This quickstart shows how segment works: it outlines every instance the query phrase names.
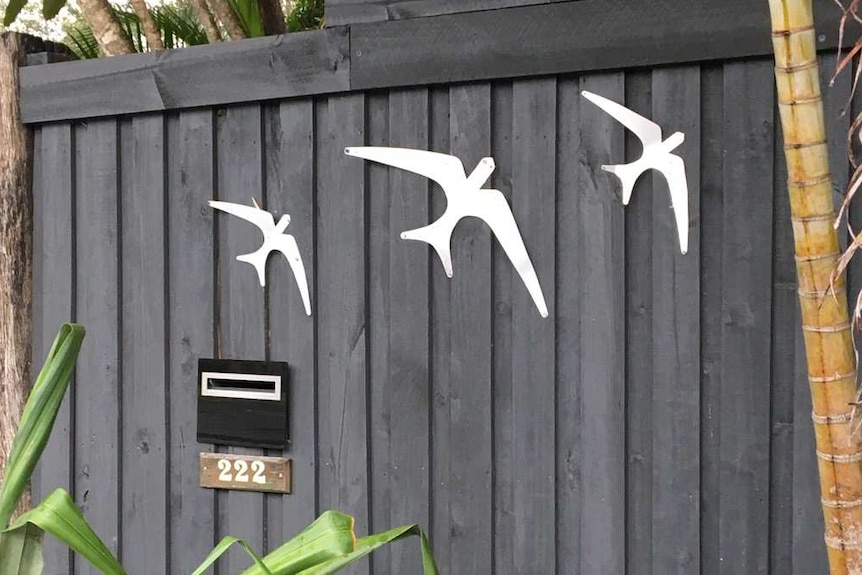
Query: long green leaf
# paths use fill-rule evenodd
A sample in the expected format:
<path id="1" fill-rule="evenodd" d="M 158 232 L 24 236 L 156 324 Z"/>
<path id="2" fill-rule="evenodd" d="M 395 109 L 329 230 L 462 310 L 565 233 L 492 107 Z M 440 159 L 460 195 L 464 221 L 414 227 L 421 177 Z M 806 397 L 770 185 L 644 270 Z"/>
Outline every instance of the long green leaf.
<path id="1" fill-rule="evenodd" d="M 3 24 L 4 26 L 8 26 L 12 24 L 26 4 L 28 0 L 10 0 L 6 7 Z"/>
<path id="2" fill-rule="evenodd" d="M 63 324 L 54 342 L 43 367 L 35 383 L 22 415 L 19 427 L 7 463 L 3 482 L 0 488 L 0 528 L 6 527 L 12 514 L 49 439 L 54 422 L 74 370 L 75 363 L 85 334 L 84 327 L 74 324 Z"/>
<path id="3" fill-rule="evenodd" d="M 43 6 L 42 11 L 43 17 L 47 20 L 54 18 L 66 4 L 68 0 L 43 0 Z"/>
<path id="4" fill-rule="evenodd" d="M 424 575 L 438 575 L 437 567 L 435 563 L 430 545 L 425 535 L 417 525 L 406 525 L 383 533 L 372 535 L 359 539 L 356 543 L 354 550 L 350 553 L 319 564 L 302 571 L 299 575 L 328 575 L 334 573 L 358 560 L 384 545 L 408 537 L 415 536 L 420 538 L 423 569 Z"/>
<path id="5" fill-rule="evenodd" d="M 0 534 L 0 572 L 4 575 L 41 575 L 43 567 L 43 561 L 41 548 L 42 530 L 32 525 L 28 524 L 22 527 L 6 533 Z"/>
<path id="6" fill-rule="evenodd" d="M 354 550 L 356 541 L 353 529 L 354 519 L 348 515 L 334 511 L 325 512 L 299 534 L 265 557 L 263 561 L 273 575 L 293 575 L 321 563 L 346 555 Z M 257 565 L 253 565 L 241 575 L 266 575 L 264 571 Z"/>
<path id="7" fill-rule="evenodd" d="M 234 544 L 239 544 L 252 559 L 257 567 L 266 575 L 273 575 L 259 557 L 245 541 L 231 536 L 226 536 L 216 546 L 204 561 L 191 575 L 201 575 L 213 564 Z"/>
<path id="8" fill-rule="evenodd" d="M 248 37 L 261 37 L 265 35 L 263 21 L 259 11 L 257 0 L 227 0 L 231 7 L 237 15 Z"/>
<path id="9" fill-rule="evenodd" d="M 69 494 L 64 489 L 58 489 L 37 506 L 17 519 L 3 534 L 4 538 L 30 526 L 35 526 L 60 540 L 86 559 L 103 575 L 126 575 L 125 571 L 87 522 Z M 2 571 L 4 575 L 8 572 Z"/>

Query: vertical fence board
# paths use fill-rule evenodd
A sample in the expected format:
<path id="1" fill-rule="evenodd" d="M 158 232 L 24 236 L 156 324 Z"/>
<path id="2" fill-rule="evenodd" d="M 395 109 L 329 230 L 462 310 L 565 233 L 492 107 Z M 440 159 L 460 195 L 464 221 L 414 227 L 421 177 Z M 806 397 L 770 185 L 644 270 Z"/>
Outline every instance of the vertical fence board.
<path id="1" fill-rule="evenodd" d="M 517 285 L 513 286 L 513 277 L 517 277 L 508 258 L 499 243 L 495 241 L 493 245 L 493 261 L 494 331 L 492 396 L 493 406 L 493 479 L 494 489 L 493 498 L 494 522 L 493 526 L 494 570 L 495 575 L 514 575 L 515 512 L 514 501 L 515 470 L 513 458 L 514 441 L 513 414 L 513 307 L 512 294 Z M 497 167 L 486 187 L 498 189 L 512 207 L 513 163 L 512 135 L 513 123 L 513 96 L 512 83 L 494 83 L 492 87 L 492 150 Z"/>
<path id="2" fill-rule="evenodd" d="M 290 214 L 291 220 L 287 232 L 295 237 L 303 260 L 312 306 L 312 317 L 306 316 L 297 283 L 287 261 L 279 255 L 274 256 L 269 275 L 269 302 L 270 355 L 272 360 L 285 361 L 290 365 L 288 426 L 289 446 L 283 455 L 292 459 L 292 492 L 290 496 L 275 495 L 267 497 L 269 549 L 273 549 L 283 541 L 295 535 L 316 517 L 317 509 L 316 486 L 316 407 L 315 314 L 317 310 L 315 273 L 314 176 L 314 126 L 313 103 L 310 99 L 282 103 L 267 120 L 268 136 L 266 141 L 267 201 L 271 209 Z"/>
<path id="3" fill-rule="evenodd" d="M 543 319 L 517 273 L 512 275 L 512 321 L 514 328 L 512 346 L 512 408 L 514 487 L 515 535 L 513 545 L 514 571 L 518 573 L 533 572 L 553 573 L 555 569 L 555 461 L 554 457 L 555 433 L 554 407 L 555 403 L 554 287 L 555 265 L 556 134 L 557 86 L 555 79 L 516 81 L 513 86 L 513 125 L 512 158 L 514 170 L 512 182 L 512 208 L 544 293 L 550 316 Z M 501 265 L 513 265 L 507 261 Z"/>
<path id="4" fill-rule="evenodd" d="M 698 232 L 701 243 L 701 338 L 701 428 L 700 459 L 701 468 L 700 537 L 701 568 L 703 573 L 715 570 L 720 561 L 719 534 L 719 521 L 720 517 L 719 498 L 721 487 L 719 480 L 719 396 L 721 388 L 722 338 L 722 265 L 724 184 L 723 180 L 724 162 L 724 82 L 723 68 L 718 65 L 703 69 L 701 84 L 702 112 L 702 157 L 711 160 L 702 162 L 700 189 L 701 218 Z"/>
<path id="5" fill-rule="evenodd" d="M 265 358 L 265 317 L 264 290 L 260 287 L 257 274 L 251 265 L 235 260 L 238 255 L 250 253 L 261 247 L 261 232 L 253 224 L 220 212 L 214 216 L 218 218 L 219 314 L 219 357 L 230 359 L 261 360 Z M 258 105 L 244 105 L 220 110 L 217 124 L 218 196 L 219 200 L 249 205 L 253 196 L 263 206 L 261 110 Z M 218 524 L 220 536 L 231 535 L 243 538 L 255 549 L 263 549 L 263 534 L 264 496 L 258 493 L 230 491 L 218 496 L 219 511 Z M 229 554 L 226 573 L 238 573 L 249 565 L 250 559 L 237 548 Z M 261 449 L 233 448 L 229 452 L 243 454 L 262 454 Z"/>
<path id="6" fill-rule="evenodd" d="M 34 263 L 33 270 L 33 378 L 38 374 L 61 324 L 74 319 L 75 231 L 72 128 L 70 124 L 56 124 L 42 127 L 36 132 L 33 186 L 34 223 L 33 238 Z M 73 415 L 75 386 L 72 382 L 57 415 L 52 433 L 33 481 L 33 501 L 37 502 L 59 487 L 72 491 Z M 71 568 L 71 557 L 67 547 L 54 540 L 49 539 L 44 542 L 43 553 L 46 573 L 69 573 Z"/>
<path id="7" fill-rule="evenodd" d="M 90 523 L 112 552 L 120 552 L 121 522 L 120 504 L 122 491 L 120 476 L 120 411 L 119 306 L 118 179 L 118 152 L 117 121 L 109 119 L 92 121 L 76 128 L 76 189 L 88 191 L 76 197 L 77 320 L 87 327 L 87 343 L 78 360 L 76 379 L 74 481 L 76 500 Z M 96 574 L 95 569 L 80 556 L 75 556 L 75 575 Z"/>
<path id="8" fill-rule="evenodd" d="M 321 508 L 337 508 L 357 517 L 357 531 L 364 533 L 369 526 L 368 478 L 367 388 L 366 245 L 365 224 L 367 216 L 362 162 L 343 153 L 344 147 L 364 144 L 365 104 L 363 95 L 333 96 L 322 102 L 318 124 L 318 242 L 317 246 L 318 284 L 318 364 L 319 452 L 319 495 Z M 351 573 L 369 573 L 368 561 L 362 561 L 350 569 Z"/>
<path id="9" fill-rule="evenodd" d="M 625 207 L 626 323 L 626 415 L 626 572 L 651 575 L 653 566 L 653 424 L 652 407 L 654 387 L 653 370 L 653 323 L 654 309 L 653 286 L 653 212 L 654 179 L 648 174 L 638 179 L 629 205 Z M 652 117 L 652 74 L 648 71 L 627 73 L 625 80 L 625 106 L 645 117 Z M 626 162 L 633 162 L 641 157 L 644 148 L 634 132 L 625 130 Z M 614 189 L 614 202 L 621 202 L 620 186 L 611 178 L 606 185 Z M 597 108 L 591 113 L 602 114 Z M 673 249 L 672 245 L 663 249 Z M 612 125 L 608 116 L 608 125 Z"/>
<path id="10" fill-rule="evenodd" d="M 721 390 L 719 394 L 720 436 L 720 574 L 764 572 L 768 569 L 768 528 L 770 407 L 769 402 L 771 291 L 771 275 L 773 175 L 773 83 L 767 63 L 733 63 L 725 65 L 725 101 L 731 101 L 740 94 L 749 94 L 746 106 L 725 106 L 724 202 L 723 207 L 724 226 L 722 268 L 723 281 Z"/>
<path id="11" fill-rule="evenodd" d="M 387 212 L 387 236 L 382 255 L 386 262 L 382 275 L 386 284 L 382 289 L 385 323 L 384 331 L 387 360 L 379 376 L 373 376 L 372 383 L 386 426 L 385 441 L 374 445 L 375 457 L 383 449 L 389 467 L 382 477 L 374 476 L 374 484 L 380 479 L 386 491 L 384 507 L 388 507 L 387 525 L 375 525 L 375 529 L 413 522 L 428 525 L 429 477 L 429 305 L 429 249 L 427 245 L 399 240 L 400 233 L 430 223 L 428 208 L 429 180 L 398 169 L 389 169 L 388 185 L 384 191 L 388 195 L 378 208 Z M 419 89 L 392 92 L 389 97 L 388 118 L 389 146 L 427 149 L 429 140 L 427 90 Z M 395 573 L 417 572 L 421 567 L 418 555 L 412 547 L 392 547 L 390 564 L 375 562 L 376 571 Z"/>
<path id="12" fill-rule="evenodd" d="M 213 114 L 211 110 L 183 112 L 168 124 L 169 169 L 168 198 L 169 349 L 170 447 L 170 557 L 172 573 L 191 573 L 210 550 L 215 538 L 214 491 L 199 488 L 199 453 L 213 450 L 212 446 L 199 444 L 196 440 L 197 386 L 198 359 L 214 357 L 215 270 L 214 259 L 213 210 L 206 206 L 215 193 L 213 162 Z"/>
<path id="13" fill-rule="evenodd" d="M 651 409 L 653 420 L 653 459 L 652 502 L 653 514 L 652 561 L 654 574 L 698 573 L 700 568 L 699 548 L 700 450 L 700 348 L 698 337 L 700 330 L 699 237 L 689 231 L 689 250 L 684 256 L 680 252 L 679 236 L 666 182 L 663 176 L 653 174 L 652 292 L 653 302 L 652 340 L 653 398 Z M 700 145 L 700 67 L 687 67 L 656 71 L 653 75 L 653 119 L 664 128 L 666 138 L 676 131 L 685 132 L 686 140 L 676 152 L 684 158 L 689 186 L 689 222 L 699 222 Z"/>
<path id="14" fill-rule="evenodd" d="M 491 388 L 492 364 L 491 347 L 493 332 L 491 309 L 492 304 L 491 237 L 487 227 L 479 221 L 464 219 L 456 229 L 452 239 L 453 278 L 448 281 L 448 305 L 435 320 L 434 329 L 447 334 L 450 348 L 441 368 L 448 371 L 449 389 L 445 400 L 449 442 L 443 454 L 448 459 L 449 473 L 448 485 L 451 573 L 484 573 L 493 571 L 491 534 L 488 528 L 492 523 L 492 431 Z M 449 88 L 450 121 L 450 153 L 461 159 L 467 172 L 471 172 L 481 158 L 489 154 L 491 145 L 491 119 L 490 84 L 475 84 Z M 439 260 L 432 254 L 434 276 L 442 271 Z"/>
<path id="15" fill-rule="evenodd" d="M 579 182 L 581 187 L 580 224 L 583 235 L 581 249 L 577 255 L 581 267 L 582 291 L 580 302 L 581 326 L 582 435 L 584 454 L 583 458 L 582 553 L 580 560 L 583 571 L 589 573 L 621 573 L 624 568 L 625 534 L 624 499 L 615 494 L 624 493 L 625 460 L 624 383 L 624 264 L 623 209 L 612 192 L 618 184 L 607 174 L 598 174 L 598 167 L 624 157 L 624 133 L 622 127 L 613 125 L 614 120 L 596 111 L 594 105 L 582 99 L 580 165 Z M 582 88 L 623 102 L 624 79 L 622 73 L 587 77 L 582 81 Z"/>
<path id="16" fill-rule="evenodd" d="M 165 251 L 164 120 L 161 114 L 136 117 L 122 125 L 121 239 L 122 315 L 121 355 L 122 377 L 122 474 L 123 496 L 122 500 L 124 567 L 131 572 L 159 574 L 167 572 L 167 506 L 166 493 L 168 472 L 166 447 L 165 342 Z"/>
<path id="17" fill-rule="evenodd" d="M 581 520 L 584 492 L 582 385 L 581 371 L 582 349 L 580 303 L 583 293 L 582 279 L 583 275 L 578 255 L 583 246 L 583 233 L 581 226 L 582 187 L 581 180 L 583 154 L 580 124 L 582 114 L 589 112 L 581 107 L 580 82 L 578 78 L 558 80 L 557 169 L 555 308 L 556 372 L 555 398 L 556 448 L 556 573 L 571 575 L 586 573 L 581 562 L 583 533 L 589 526 L 582 525 Z"/>

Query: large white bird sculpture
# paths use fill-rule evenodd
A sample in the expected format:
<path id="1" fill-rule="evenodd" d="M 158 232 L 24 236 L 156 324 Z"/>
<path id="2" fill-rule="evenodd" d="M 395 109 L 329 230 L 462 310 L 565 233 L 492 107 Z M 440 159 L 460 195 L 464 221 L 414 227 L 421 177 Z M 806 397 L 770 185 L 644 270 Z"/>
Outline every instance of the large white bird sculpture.
<path id="1" fill-rule="evenodd" d="M 602 166 L 602 169 L 615 175 L 621 180 L 623 191 L 623 204 L 628 205 L 637 179 L 646 171 L 652 169 L 660 171 L 668 182 L 679 238 L 681 253 L 686 254 L 688 250 L 689 220 L 689 206 L 688 187 L 684 162 L 680 156 L 671 153 L 685 141 L 683 132 L 676 132 L 663 141 L 661 127 L 636 113 L 613 101 L 584 90 L 582 95 L 622 124 L 639 138 L 643 146 L 643 156 L 638 160 L 630 164 Z"/>
<path id="2" fill-rule="evenodd" d="M 461 160 L 454 156 L 421 150 L 381 147 L 353 147 L 344 149 L 346 154 L 413 172 L 435 181 L 442 187 L 447 199 L 447 206 L 444 215 L 429 225 L 401 233 L 401 239 L 426 242 L 433 247 L 441 261 L 447 276 L 452 277 L 451 237 L 455 227 L 462 218 L 470 216 L 483 220 L 491 229 L 524 283 L 542 317 L 548 317 L 548 310 L 537 276 L 510 208 L 503 194 L 497 190 L 481 188 L 495 169 L 495 161 L 489 157 L 483 158 L 468 178 Z"/>
<path id="3" fill-rule="evenodd" d="M 296 240 L 292 235 L 283 233 L 290 222 L 290 215 L 283 214 L 276 225 L 273 214 L 259 208 L 256 204 L 252 207 L 234 203 L 219 201 L 209 201 L 210 206 L 256 225 L 261 231 L 263 235 L 263 243 L 257 251 L 239 256 L 235 259 L 252 265 L 256 269 L 261 287 L 265 287 L 265 270 L 267 260 L 271 252 L 276 251 L 281 252 L 287 259 L 299 288 L 306 314 L 311 316 L 311 306 L 305 269 Z"/>

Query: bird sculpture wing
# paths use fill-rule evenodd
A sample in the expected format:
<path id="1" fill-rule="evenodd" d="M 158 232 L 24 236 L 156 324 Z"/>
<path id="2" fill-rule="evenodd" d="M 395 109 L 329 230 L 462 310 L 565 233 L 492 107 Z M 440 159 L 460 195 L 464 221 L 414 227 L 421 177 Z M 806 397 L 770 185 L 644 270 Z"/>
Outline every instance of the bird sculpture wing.
<path id="1" fill-rule="evenodd" d="M 674 211 L 680 243 L 681 254 L 686 254 L 688 250 L 689 222 L 689 194 L 684 159 L 674 154 L 668 154 L 666 159 L 654 167 L 664 175 L 667 181 L 671 197 L 672 207 Z"/>
<path id="2" fill-rule="evenodd" d="M 308 316 L 311 316 L 311 307 L 308 284 L 305 270 L 302 258 L 296 241 L 294 237 L 288 234 L 282 234 L 272 240 L 273 249 L 281 252 L 287 260 L 291 268 L 301 295 L 305 311 Z"/>
<path id="3" fill-rule="evenodd" d="M 662 134 L 661 127 L 655 123 L 619 104 L 611 100 L 584 90 L 582 95 L 622 124 L 640 139 L 644 147 L 662 143 Z"/>
<path id="4" fill-rule="evenodd" d="M 464 183 L 466 176 L 461 160 L 451 155 L 421 150 L 383 147 L 351 147 L 344 150 L 347 155 L 354 156 L 409 171 L 423 176 L 436 182 L 448 193 Z"/>
<path id="5" fill-rule="evenodd" d="M 219 201 L 209 201 L 210 206 L 235 216 L 252 223 L 261 229 L 262 232 L 266 232 L 275 226 L 274 219 L 270 212 L 254 207 L 234 203 Z"/>
<path id="6" fill-rule="evenodd" d="M 497 190 L 483 189 L 478 192 L 484 211 L 482 218 L 489 226 L 525 285 L 533 300 L 540 314 L 544 318 L 548 317 L 548 310 L 538 278 L 510 207 L 502 193 Z"/>

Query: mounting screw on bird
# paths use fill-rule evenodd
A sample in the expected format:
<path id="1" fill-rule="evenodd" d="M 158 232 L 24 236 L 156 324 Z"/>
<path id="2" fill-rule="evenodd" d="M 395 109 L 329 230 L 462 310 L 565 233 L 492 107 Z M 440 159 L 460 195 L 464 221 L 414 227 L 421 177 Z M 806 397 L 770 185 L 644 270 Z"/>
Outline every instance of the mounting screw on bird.
<path id="1" fill-rule="evenodd" d="M 261 230 L 263 237 L 263 243 L 257 251 L 247 254 L 237 256 L 237 260 L 250 264 L 256 269 L 261 287 L 265 287 L 266 280 L 265 275 L 266 262 L 271 252 L 276 251 L 281 252 L 287 260 L 291 268 L 301 295 L 306 315 L 311 316 L 311 306 L 308 286 L 305 269 L 296 240 L 292 235 L 284 233 L 290 222 L 290 215 L 283 214 L 277 224 L 272 214 L 260 208 L 256 201 L 252 199 L 253 207 L 234 203 L 219 201 L 209 201 L 209 206 L 254 224 Z"/>
<path id="2" fill-rule="evenodd" d="M 350 147 L 345 149 L 345 154 L 384 164 L 421 175 L 434 181 L 443 189 L 447 200 L 446 210 L 441 217 L 429 225 L 401 233 L 401 239 L 427 242 L 436 252 L 448 277 L 453 277 L 451 249 L 451 239 L 454 229 L 462 218 L 472 216 L 482 220 L 489 226 L 520 276 L 542 317 L 548 317 L 548 310 L 539 281 L 510 207 L 502 193 L 497 190 L 481 188 L 497 167 L 492 157 L 483 157 L 468 178 L 461 159 L 450 155 L 422 150 L 382 147 Z"/>
<path id="3" fill-rule="evenodd" d="M 665 140 L 662 139 L 662 128 L 655 123 L 611 100 L 584 90 L 582 95 L 622 124 L 639 138 L 643 146 L 643 153 L 640 159 L 632 163 L 619 165 L 604 165 L 602 169 L 615 175 L 621 180 L 623 191 L 623 204 L 628 205 L 636 182 L 643 173 L 651 169 L 661 171 L 668 183 L 678 231 L 681 253 L 686 254 L 688 250 L 689 222 L 689 194 L 684 162 L 680 156 L 671 153 L 685 141 L 683 132 L 676 132 Z"/>

